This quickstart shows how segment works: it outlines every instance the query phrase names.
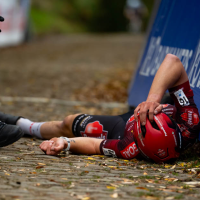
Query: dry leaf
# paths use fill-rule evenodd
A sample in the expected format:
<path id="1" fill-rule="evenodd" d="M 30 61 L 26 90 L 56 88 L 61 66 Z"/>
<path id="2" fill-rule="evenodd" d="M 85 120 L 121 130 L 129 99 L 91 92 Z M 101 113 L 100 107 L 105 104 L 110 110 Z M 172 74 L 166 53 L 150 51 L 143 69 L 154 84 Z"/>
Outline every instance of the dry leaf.
<path id="1" fill-rule="evenodd" d="M 36 163 L 39 165 L 47 165 L 44 163 Z"/>
<path id="2" fill-rule="evenodd" d="M 44 168 L 44 166 L 36 166 L 36 169 Z"/>
<path id="3" fill-rule="evenodd" d="M 150 183 L 154 183 L 155 181 L 152 179 L 145 179 L 146 182 Z"/>
<path id="4" fill-rule="evenodd" d="M 94 158 L 90 157 L 86 158 L 89 160 L 96 160 Z"/>
<path id="5" fill-rule="evenodd" d="M 164 198 L 167 200 L 175 199 L 174 198 L 173 196 L 172 196 L 168 197 Z"/>
<path id="6" fill-rule="evenodd" d="M 175 165 L 170 168 L 170 169 L 174 169 L 176 167 L 176 163 Z"/>
<path id="7" fill-rule="evenodd" d="M 117 167 L 115 166 L 107 166 L 112 169 L 117 169 Z"/>
<path id="8" fill-rule="evenodd" d="M 82 198 L 82 200 L 89 200 L 91 198 L 89 197 L 86 197 Z"/>
<path id="9" fill-rule="evenodd" d="M 115 190 L 116 188 L 117 187 L 110 186 L 106 186 L 108 190 L 109 189 Z"/>
<path id="10" fill-rule="evenodd" d="M 146 199 L 150 199 L 155 200 L 159 199 L 159 198 L 151 196 L 145 196 Z"/>
<path id="11" fill-rule="evenodd" d="M 115 193 L 110 196 L 113 198 L 118 198 L 118 193 Z"/>
<path id="12" fill-rule="evenodd" d="M 144 187 L 136 187 L 136 189 L 140 189 L 149 191 L 149 189 Z"/>
<path id="13" fill-rule="evenodd" d="M 31 174 L 38 174 L 35 172 L 28 172 Z"/>

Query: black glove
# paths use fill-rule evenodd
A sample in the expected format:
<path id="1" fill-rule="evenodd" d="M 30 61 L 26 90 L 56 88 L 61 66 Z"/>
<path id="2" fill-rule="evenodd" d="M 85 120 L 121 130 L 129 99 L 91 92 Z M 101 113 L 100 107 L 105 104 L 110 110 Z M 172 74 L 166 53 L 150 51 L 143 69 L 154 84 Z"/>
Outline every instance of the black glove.
<path id="1" fill-rule="evenodd" d="M 3 22 L 4 20 L 4 18 L 0 16 L 0 21 Z M 1 29 L 0 31 L 1 33 Z"/>

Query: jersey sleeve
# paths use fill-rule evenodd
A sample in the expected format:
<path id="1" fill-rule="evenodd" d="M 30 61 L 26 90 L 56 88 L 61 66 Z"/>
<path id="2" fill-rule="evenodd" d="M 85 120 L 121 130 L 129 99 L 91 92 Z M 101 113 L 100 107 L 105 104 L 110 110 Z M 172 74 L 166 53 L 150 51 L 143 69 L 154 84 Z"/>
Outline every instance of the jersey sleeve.
<path id="1" fill-rule="evenodd" d="M 174 101 L 177 110 L 176 114 L 175 119 L 182 133 L 183 138 L 186 143 L 189 142 L 194 142 L 198 137 L 200 128 L 199 117 L 199 113 L 195 103 L 193 97 L 194 96 L 193 91 L 190 87 L 189 81 L 175 87 L 169 89 L 170 95 Z"/>
<path id="2" fill-rule="evenodd" d="M 100 149 L 102 154 L 109 156 L 111 156 L 126 159 L 131 159 L 136 157 L 139 153 L 139 151 L 134 140 L 133 133 L 133 129 L 134 123 L 135 121 L 133 117 L 131 118 L 130 118 L 126 125 L 124 136 L 124 138 L 120 140 L 114 139 L 103 140 L 100 145 Z"/>

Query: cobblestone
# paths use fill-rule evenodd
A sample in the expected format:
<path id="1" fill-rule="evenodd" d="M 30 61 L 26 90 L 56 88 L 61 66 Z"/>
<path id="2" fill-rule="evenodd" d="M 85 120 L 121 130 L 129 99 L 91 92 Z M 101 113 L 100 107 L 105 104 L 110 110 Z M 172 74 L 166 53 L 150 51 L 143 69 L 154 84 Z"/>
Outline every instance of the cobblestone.
<path id="1" fill-rule="evenodd" d="M 188 159 L 178 160 L 176 163 L 159 165 L 139 160 L 134 159 L 130 161 L 102 156 L 75 155 L 62 153 L 58 156 L 47 156 L 39 149 L 39 145 L 42 141 L 38 139 L 26 136 L 15 143 L 9 146 L 0 149 L 0 200 L 22 199 L 33 200 L 45 200 L 54 199 L 58 200 L 69 199 L 87 200 L 124 199 L 142 199 L 163 200 L 178 199 L 191 200 L 200 198 L 200 186 L 199 181 L 200 163 L 198 158 L 192 160 Z M 132 67 L 132 62 L 136 63 L 137 52 L 142 43 L 143 37 L 133 36 L 111 36 L 97 37 L 87 37 L 73 36 L 71 39 L 59 38 L 52 51 L 52 41 L 48 40 L 17 48 L 5 49 L 2 53 L 2 65 L 0 77 L 2 81 L 0 87 L 1 91 L 0 104 L 1 111 L 29 118 L 34 121 L 62 120 L 66 115 L 75 113 L 86 112 L 90 114 L 99 114 L 114 115 L 126 112 L 128 108 L 126 104 L 121 102 L 104 102 L 98 101 L 97 104 L 85 101 L 76 101 L 71 98 L 74 89 L 91 84 L 87 80 L 96 79 L 103 81 L 114 78 L 115 69 L 126 69 Z M 66 83 L 63 74 L 64 68 L 68 74 Z M 43 73 L 43 82 L 40 78 L 37 83 L 36 77 Z M 130 59 L 132 46 L 135 47 L 133 51 L 134 60 Z M 64 50 L 66 50 L 67 58 L 67 66 L 63 65 L 66 60 Z M 106 76 L 110 69 L 114 73 Z M 78 70 L 85 79 L 81 79 Z M 49 80 L 53 80 L 53 85 L 49 84 Z M 74 47 L 73 52 L 69 52 L 71 47 Z M 18 80 L 22 73 L 22 81 Z M 20 63 L 19 58 L 25 58 Z M 61 54 L 53 55 L 56 51 Z M 58 89 L 63 84 L 64 88 Z M 113 49 L 113 55 L 109 54 Z M 36 65 L 41 64 L 40 69 Z M 15 76 L 10 74 L 10 70 Z M 69 67 L 72 66 L 73 70 Z"/>

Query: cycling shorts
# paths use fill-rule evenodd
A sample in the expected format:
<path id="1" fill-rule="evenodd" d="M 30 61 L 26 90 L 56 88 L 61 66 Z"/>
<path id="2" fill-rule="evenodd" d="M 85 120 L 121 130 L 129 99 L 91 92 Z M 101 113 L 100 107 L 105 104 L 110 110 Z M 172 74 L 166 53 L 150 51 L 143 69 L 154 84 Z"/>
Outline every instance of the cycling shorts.
<path id="1" fill-rule="evenodd" d="M 116 116 L 96 115 L 94 115 L 82 114 L 76 117 L 73 123 L 72 128 L 73 134 L 77 137 L 91 137 L 105 139 L 122 139 L 124 136 L 124 132 L 126 124 L 126 123 L 130 117 L 133 113 L 133 111 L 130 111 L 122 115 Z"/>

